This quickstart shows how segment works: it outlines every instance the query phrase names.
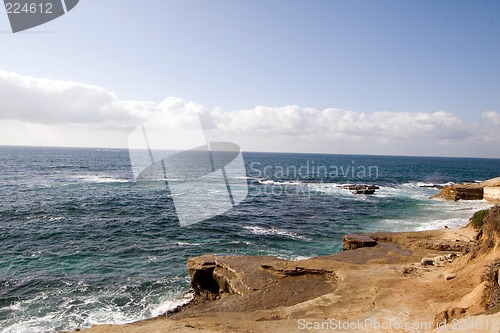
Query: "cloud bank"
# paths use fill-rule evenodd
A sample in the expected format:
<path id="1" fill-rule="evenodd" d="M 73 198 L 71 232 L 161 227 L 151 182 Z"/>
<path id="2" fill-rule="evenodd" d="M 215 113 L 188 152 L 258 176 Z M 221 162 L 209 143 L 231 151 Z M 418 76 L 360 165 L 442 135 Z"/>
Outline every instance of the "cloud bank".
<path id="1" fill-rule="evenodd" d="M 101 87 L 73 82 L 30 77 L 0 70 L 0 144 L 57 145 L 126 147 L 128 134 L 135 127 L 159 114 L 168 114 L 169 124 L 172 128 L 185 127 L 198 121 L 199 113 L 211 139 L 233 141 L 246 150 L 373 154 L 480 156 L 500 157 L 498 146 L 500 138 L 500 113 L 491 109 L 484 112 L 476 123 L 468 123 L 453 113 L 441 111 L 425 112 L 396 112 L 382 111 L 369 114 L 363 112 L 334 108 L 321 110 L 293 105 L 279 107 L 257 106 L 251 109 L 229 111 L 218 108 L 210 110 L 199 104 L 172 97 L 168 97 L 160 103 L 145 101 L 122 100 L 115 94 Z"/>

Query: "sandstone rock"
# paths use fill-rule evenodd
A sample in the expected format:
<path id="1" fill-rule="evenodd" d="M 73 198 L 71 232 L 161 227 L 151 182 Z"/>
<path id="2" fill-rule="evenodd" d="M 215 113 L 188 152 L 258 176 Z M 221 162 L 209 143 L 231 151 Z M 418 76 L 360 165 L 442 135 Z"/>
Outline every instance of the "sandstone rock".
<path id="1" fill-rule="evenodd" d="M 452 320 L 461 318 L 465 316 L 467 309 L 459 307 L 453 307 L 455 308 L 450 308 L 437 314 L 435 317 L 434 324 L 435 322 L 437 327 L 449 325 L 452 321 Z"/>
<path id="2" fill-rule="evenodd" d="M 448 185 L 443 187 L 440 192 L 433 196 L 432 198 L 439 198 L 456 201 L 461 200 L 479 200 L 483 199 L 483 192 L 484 192 L 482 184 L 476 183 L 466 183 L 462 184 L 458 184 Z"/>
<path id="3" fill-rule="evenodd" d="M 349 235 L 344 235 L 342 239 L 343 246 L 343 250 L 352 250 L 365 247 L 373 247 L 377 245 L 378 243 L 377 241 L 366 235 L 358 234 L 351 234 Z"/>
<path id="4" fill-rule="evenodd" d="M 485 187 L 484 190 L 484 199 L 491 202 L 500 202 L 500 186 L 496 186 L 498 187 Z"/>
<path id="5" fill-rule="evenodd" d="M 483 182 L 482 185 L 484 188 L 484 199 L 489 201 L 492 202 L 500 202 L 500 177 L 492 179 Z"/>
<path id="6" fill-rule="evenodd" d="M 403 267 L 401 271 L 403 275 L 409 275 L 413 274 L 417 272 L 417 268 L 413 267 Z"/>
<path id="7" fill-rule="evenodd" d="M 496 178 L 490 179 L 482 182 L 481 185 L 484 187 L 500 187 L 500 177 L 498 177 Z"/>
<path id="8" fill-rule="evenodd" d="M 443 256 L 437 256 L 433 258 L 422 258 L 421 261 L 421 265 L 432 265 L 437 267 L 441 267 L 445 265 L 448 261 L 449 262 L 446 256 L 442 255 Z"/>
<path id="9" fill-rule="evenodd" d="M 445 256 L 437 256 L 432 259 L 433 261 L 433 265 L 439 267 L 444 266 L 448 261 Z"/>
<path id="10" fill-rule="evenodd" d="M 434 260 L 431 258 L 422 258 L 421 261 L 421 265 L 432 265 L 434 264 Z"/>
<path id="11" fill-rule="evenodd" d="M 484 191 L 480 184 L 465 184 L 461 186 L 456 186 L 455 189 L 457 193 L 457 200 L 479 200 L 483 199 L 483 193 Z"/>
<path id="12" fill-rule="evenodd" d="M 226 299 L 227 309 L 239 309 L 255 307 L 268 309 L 281 306 L 289 306 L 318 297 L 334 290 L 337 279 L 335 272 L 331 269 L 326 269 L 323 264 L 318 263 L 313 260 L 307 261 L 288 261 L 270 257 L 248 256 L 232 256 L 228 257 L 222 256 L 206 255 L 188 259 L 188 270 L 191 277 L 191 286 L 195 294 L 195 298 L 201 302 L 216 300 L 220 302 Z M 247 300 L 243 304 L 234 297 L 242 297 L 238 300 Z"/>
<path id="13" fill-rule="evenodd" d="M 444 257 L 449 261 L 447 262 L 452 262 L 459 256 L 455 253 L 451 253 L 449 254 L 448 254 Z"/>
<path id="14" fill-rule="evenodd" d="M 196 295 L 202 296 L 206 299 L 211 300 L 215 299 L 219 296 L 220 292 L 218 282 L 214 278 L 214 273 L 216 266 L 215 257 L 211 255 L 207 255 L 200 257 L 188 260 L 188 271 L 190 275 L 191 279 L 191 285 Z"/>
<path id="15" fill-rule="evenodd" d="M 477 234 L 475 243 L 471 250 L 473 257 L 490 251 L 495 248 L 497 244 L 500 244 L 500 205 L 496 205 L 490 209 L 486 217 L 484 218 L 482 227 Z"/>
<path id="16" fill-rule="evenodd" d="M 448 185 L 445 186 L 435 195 L 431 198 L 439 198 L 456 201 L 461 200 L 479 200 L 484 199 L 493 202 L 500 202 L 500 176 L 480 183 L 468 183 Z"/>
<path id="17" fill-rule="evenodd" d="M 456 278 L 456 274 L 453 274 L 449 273 L 451 274 L 446 274 L 445 276 L 445 280 L 448 281 L 453 279 Z"/>

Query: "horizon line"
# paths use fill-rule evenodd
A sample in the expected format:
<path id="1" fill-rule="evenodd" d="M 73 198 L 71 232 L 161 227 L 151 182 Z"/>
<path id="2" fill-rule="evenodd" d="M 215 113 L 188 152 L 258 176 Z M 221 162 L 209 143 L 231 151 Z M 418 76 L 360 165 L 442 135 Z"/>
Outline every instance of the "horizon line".
<path id="1" fill-rule="evenodd" d="M 362 156 L 385 157 L 404 157 L 427 158 L 451 158 L 474 159 L 500 159 L 500 157 L 471 156 L 450 156 L 428 155 L 411 155 L 389 154 L 377 154 L 355 153 L 336 153 L 316 152 L 270 151 L 241 150 L 242 153 L 257 153 L 280 154 L 294 154 L 317 155 L 328 155 L 351 156 Z M 130 148 L 126 147 L 81 146 L 62 146 L 40 145 L 26 145 L 0 144 L 0 148 L 6 147 L 17 148 L 48 148 L 71 149 L 93 149 L 100 150 L 127 150 Z"/>

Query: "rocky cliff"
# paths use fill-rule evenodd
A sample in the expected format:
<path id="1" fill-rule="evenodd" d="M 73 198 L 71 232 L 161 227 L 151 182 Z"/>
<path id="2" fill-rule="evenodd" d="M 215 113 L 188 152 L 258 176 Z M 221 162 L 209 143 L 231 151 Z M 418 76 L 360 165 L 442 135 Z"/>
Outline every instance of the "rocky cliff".
<path id="1" fill-rule="evenodd" d="M 491 179 L 482 183 L 482 184 L 484 188 L 484 199 L 485 199 L 491 202 L 500 203 L 500 177 L 492 179 Z"/>
<path id="2" fill-rule="evenodd" d="M 333 255 L 298 261 L 290 261 L 267 257 L 226 257 L 207 255 L 190 259 L 187 265 L 196 299 L 183 310 L 164 317 L 123 326 L 98 326 L 85 331 L 89 333 L 122 332 L 278 332 L 331 331 L 354 332 L 434 332 L 449 331 L 458 320 L 476 325 L 467 328 L 466 332 L 492 332 L 478 327 L 479 323 L 499 321 L 500 297 L 499 277 L 500 259 L 500 207 L 493 207 L 478 231 L 471 225 L 464 228 L 402 233 L 374 233 L 362 235 L 349 235 L 344 238 L 344 251 Z"/>
<path id="3" fill-rule="evenodd" d="M 500 203 L 500 176 L 480 183 L 467 183 L 447 185 L 442 188 L 433 198 L 437 198 L 456 201 L 461 200 L 480 200 L 484 199 L 493 203 Z"/>
<path id="4" fill-rule="evenodd" d="M 439 193 L 432 197 L 435 198 L 442 198 L 442 199 L 458 201 L 459 200 L 479 200 L 483 199 L 484 193 L 484 189 L 482 185 L 478 183 L 465 183 L 463 184 L 459 184 L 447 185 L 442 188 Z"/>

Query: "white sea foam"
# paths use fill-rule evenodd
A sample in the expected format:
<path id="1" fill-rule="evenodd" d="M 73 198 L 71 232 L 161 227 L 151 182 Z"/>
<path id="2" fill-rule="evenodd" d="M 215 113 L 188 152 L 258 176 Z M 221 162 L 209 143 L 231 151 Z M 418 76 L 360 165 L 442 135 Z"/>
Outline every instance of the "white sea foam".
<path id="1" fill-rule="evenodd" d="M 401 219 L 387 219 L 382 222 L 381 227 L 390 230 L 404 230 L 415 231 L 439 229 L 447 227 L 452 228 L 461 227 L 467 224 L 474 212 L 491 207 L 485 200 L 461 201 L 456 202 L 452 201 L 426 199 L 421 202 L 420 206 L 423 210 L 417 215 L 412 216 L 411 214 Z"/>
<path id="2" fill-rule="evenodd" d="M 156 317 L 164 314 L 188 303 L 193 299 L 193 295 L 191 294 L 187 294 L 181 299 L 177 299 L 173 300 L 171 299 L 167 299 L 160 301 L 160 303 L 156 305 L 153 305 L 150 311 L 151 313 L 151 317 Z"/>
<path id="3" fill-rule="evenodd" d="M 252 242 L 246 241 L 240 241 L 234 240 L 236 241 L 230 241 L 225 244 L 239 244 L 252 245 Z"/>
<path id="4" fill-rule="evenodd" d="M 456 202 L 450 201 L 431 199 L 431 196 L 437 193 L 438 189 L 429 187 L 421 187 L 424 185 L 438 185 L 429 183 L 415 182 L 410 182 L 392 186 L 380 186 L 373 196 L 357 195 L 340 187 L 347 184 L 325 183 L 308 183 L 308 186 L 315 191 L 345 199 L 359 201 L 380 198 L 408 199 L 416 201 L 416 206 L 419 207 L 420 212 L 408 212 L 408 215 L 400 219 L 386 219 L 381 221 L 380 228 L 388 230 L 424 230 L 437 229 L 446 227 L 459 227 L 467 224 L 470 217 L 475 211 L 482 209 L 488 208 L 492 205 L 483 200 L 467 201 L 460 201 Z M 451 182 L 440 184 L 441 186 L 452 184 Z"/>
<path id="5" fill-rule="evenodd" d="M 375 196 L 388 198 L 393 197 L 406 198 L 418 200 L 426 200 L 436 192 L 436 189 L 430 188 L 423 188 L 415 185 L 415 183 L 409 183 L 396 186 L 380 186 L 380 189 L 375 192 Z"/>
<path id="6" fill-rule="evenodd" d="M 282 249 L 270 248 L 269 248 L 264 249 L 266 250 L 262 249 L 258 252 L 260 252 L 265 256 L 269 256 L 284 260 L 295 261 L 305 260 L 308 259 L 313 258 L 309 256 L 298 255 L 294 253 L 294 251 Z"/>
<path id="7" fill-rule="evenodd" d="M 25 218 L 28 220 L 43 221 L 47 221 L 51 222 L 64 220 L 65 218 L 66 217 L 58 216 L 42 215 L 38 216 L 34 215 L 36 216 L 29 216 Z"/>
<path id="8" fill-rule="evenodd" d="M 40 317 L 24 317 L 22 321 L 16 320 L 13 318 L 4 322 L 5 326 L 0 328 L 0 333 L 16 333 L 39 332 L 54 333 L 59 331 L 56 327 L 64 327 L 64 330 L 72 330 L 76 328 L 86 328 L 94 325 L 107 324 L 114 324 L 119 325 L 134 322 L 161 315 L 178 307 L 186 304 L 192 300 L 192 294 L 186 294 L 181 298 L 169 296 L 162 297 L 157 302 L 153 302 L 141 310 L 134 313 L 126 313 L 119 307 L 114 305 L 101 302 L 98 296 L 94 295 L 85 296 L 78 299 L 81 303 L 76 313 L 73 303 L 76 299 L 68 299 L 62 306 L 67 312 L 52 312 Z M 17 302 L 3 309 L 14 311 L 21 313 L 27 311 L 32 307 L 43 303 L 45 296 L 41 294 L 34 299 Z M 141 302 L 149 302 L 146 298 Z"/>
<path id="9" fill-rule="evenodd" d="M 297 261 L 309 259 L 312 257 L 304 256 L 297 255 L 295 256 L 291 256 L 287 259 L 293 261 Z"/>
<path id="10" fill-rule="evenodd" d="M 101 175 L 76 175 L 76 176 L 69 177 L 75 181 L 79 181 L 89 183 L 125 183 L 133 181 L 131 179 L 117 178 L 111 176 Z"/>
<path id="11" fill-rule="evenodd" d="M 176 245 L 184 247 L 185 246 L 200 246 L 205 244 L 203 243 L 189 242 L 185 242 L 179 241 L 181 242 L 175 242 Z"/>
<path id="12" fill-rule="evenodd" d="M 294 185 L 295 186 L 303 185 L 303 183 L 299 181 L 277 181 L 266 179 L 261 179 L 260 181 L 259 179 L 259 184 L 263 185 L 278 186 Z"/>
<path id="13" fill-rule="evenodd" d="M 406 197 L 416 199 L 426 199 L 435 193 L 438 190 L 434 188 L 421 187 L 422 183 L 412 182 L 414 183 L 407 183 L 399 185 L 389 186 L 380 186 L 373 196 L 378 197 Z M 312 182 L 304 184 L 314 191 L 325 194 L 330 195 L 354 199 L 357 200 L 364 200 L 369 196 L 352 194 L 352 191 L 346 190 L 341 187 L 352 184 L 331 183 L 317 182 Z M 434 185 L 433 183 L 428 185 Z"/>
<path id="14" fill-rule="evenodd" d="M 462 226 L 467 223 L 468 219 L 460 218 L 456 217 L 458 218 L 453 218 L 438 220 L 429 221 L 424 225 L 419 226 L 414 229 L 417 231 L 428 230 L 441 229 L 446 227 L 453 228 L 457 228 Z"/>
<path id="15" fill-rule="evenodd" d="M 381 220 L 380 229 L 391 230 L 427 230 L 448 227 L 459 227 L 467 224 L 468 220 L 473 213 L 478 210 L 491 207 L 485 200 L 451 202 L 449 201 L 430 198 L 439 191 L 437 188 L 429 187 L 424 186 L 442 185 L 441 186 L 453 184 L 452 182 L 438 184 L 419 182 L 411 182 L 390 186 L 382 186 L 376 191 L 374 195 L 357 195 L 347 190 L 340 188 L 346 184 L 315 182 L 301 184 L 312 191 L 355 202 L 359 202 L 373 199 L 382 198 L 404 199 L 415 200 L 415 204 L 419 211 L 409 211 L 407 217 Z M 253 233 L 263 235 L 270 234 L 287 236 L 284 231 L 258 227 L 248 227 L 247 229 Z M 266 179 L 265 184 L 275 184 L 277 183 Z"/>
<path id="16" fill-rule="evenodd" d="M 454 182 L 440 183 L 430 183 L 422 182 L 419 182 L 415 183 L 409 183 L 412 184 L 416 184 L 416 186 L 421 187 L 425 187 L 442 186 L 446 186 L 455 184 Z"/>
<path id="17" fill-rule="evenodd" d="M 357 201 L 365 201 L 368 197 L 365 195 L 357 195 L 348 190 L 343 189 L 342 186 L 350 184 L 327 183 L 317 182 L 319 183 L 311 182 L 312 183 L 307 183 L 307 187 L 313 192 L 334 196 L 340 198 Z"/>
<path id="18" fill-rule="evenodd" d="M 247 230 L 251 233 L 257 235 L 277 235 L 286 237 L 294 239 L 305 240 L 310 240 L 306 237 L 293 232 L 290 232 L 278 229 L 274 227 L 267 228 L 263 227 L 255 226 L 244 226 L 243 228 Z"/>

